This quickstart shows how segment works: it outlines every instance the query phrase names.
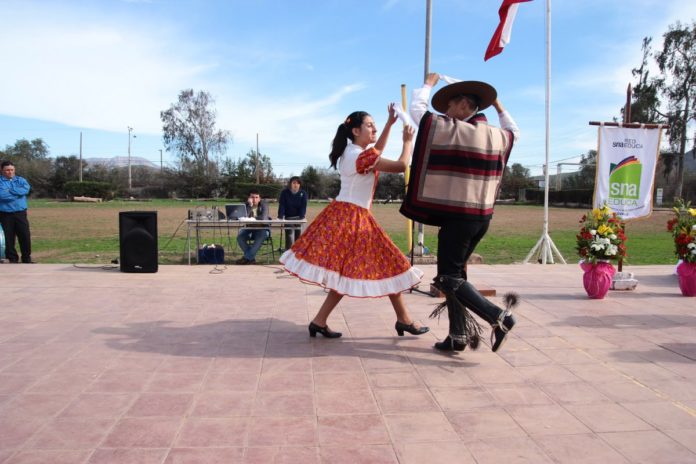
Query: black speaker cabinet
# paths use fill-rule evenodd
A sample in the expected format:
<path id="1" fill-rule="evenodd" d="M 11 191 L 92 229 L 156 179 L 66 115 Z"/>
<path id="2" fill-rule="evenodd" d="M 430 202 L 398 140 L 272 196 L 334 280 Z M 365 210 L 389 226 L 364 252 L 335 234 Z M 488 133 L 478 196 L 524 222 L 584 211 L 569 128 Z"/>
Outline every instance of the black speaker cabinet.
<path id="1" fill-rule="evenodd" d="M 128 211 L 130 212 L 119 212 L 120 265 L 120 271 L 131 273 L 153 273 L 158 271 L 157 211 Z"/>

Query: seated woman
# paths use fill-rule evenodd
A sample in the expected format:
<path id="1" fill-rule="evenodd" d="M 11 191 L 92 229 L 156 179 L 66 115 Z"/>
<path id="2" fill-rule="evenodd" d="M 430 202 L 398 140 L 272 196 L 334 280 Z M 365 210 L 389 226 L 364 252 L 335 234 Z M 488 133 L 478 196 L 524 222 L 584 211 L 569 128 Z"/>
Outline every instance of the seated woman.
<path id="1" fill-rule="evenodd" d="M 288 185 L 281 193 L 279 198 L 278 219 L 291 219 L 295 220 L 304 219 L 306 215 L 307 203 L 307 192 L 301 188 L 301 179 L 297 176 L 293 176 L 289 181 Z M 299 238 L 301 231 L 298 227 L 285 227 L 285 250 L 289 249 L 295 241 Z"/>

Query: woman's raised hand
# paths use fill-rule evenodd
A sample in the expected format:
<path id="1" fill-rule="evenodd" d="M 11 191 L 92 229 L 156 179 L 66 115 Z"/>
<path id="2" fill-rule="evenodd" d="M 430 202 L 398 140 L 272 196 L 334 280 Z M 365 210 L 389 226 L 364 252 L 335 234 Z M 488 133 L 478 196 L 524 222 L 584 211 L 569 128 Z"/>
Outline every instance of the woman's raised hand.
<path id="1" fill-rule="evenodd" d="M 415 129 L 411 126 L 405 126 L 403 130 L 402 139 L 404 143 L 407 143 L 412 141 L 415 133 Z"/>
<path id="2" fill-rule="evenodd" d="M 394 124 L 397 120 L 398 119 L 395 108 L 394 107 L 394 103 L 392 103 L 388 105 L 388 112 L 389 114 L 387 123 L 391 125 L 392 124 Z"/>

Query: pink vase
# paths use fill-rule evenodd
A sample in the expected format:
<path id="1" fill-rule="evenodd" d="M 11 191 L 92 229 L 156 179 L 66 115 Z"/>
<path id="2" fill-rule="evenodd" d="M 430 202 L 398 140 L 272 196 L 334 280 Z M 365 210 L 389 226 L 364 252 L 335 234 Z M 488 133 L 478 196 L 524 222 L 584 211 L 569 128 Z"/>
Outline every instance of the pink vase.
<path id="1" fill-rule="evenodd" d="M 599 262 L 595 264 L 585 262 L 581 262 L 580 265 L 584 272 L 583 280 L 583 284 L 589 298 L 594 299 L 603 299 L 611 286 L 613 277 L 615 273 L 614 267 L 609 262 Z"/>
<path id="2" fill-rule="evenodd" d="M 677 272 L 679 280 L 679 286 L 683 296 L 693 297 L 696 296 L 696 263 L 682 262 L 677 268 Z"/>

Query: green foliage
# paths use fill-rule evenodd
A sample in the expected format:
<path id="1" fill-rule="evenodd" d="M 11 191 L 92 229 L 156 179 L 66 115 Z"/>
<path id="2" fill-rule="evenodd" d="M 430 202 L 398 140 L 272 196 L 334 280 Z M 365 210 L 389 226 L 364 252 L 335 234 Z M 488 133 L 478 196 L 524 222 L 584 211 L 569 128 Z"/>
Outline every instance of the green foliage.
<path id="1" fill-rule="evenodd" d="M 172 151 L 178 156 L 182 165 L 189 164 L 187 170 L 192 170 L 199 175 L 210 175 L 211 157 L 217 154 L 224 154 L 231 136 L 228 131 L 216 129 L 216 112 L 214 108 L 214 100 L 208 92 L 200 91 L 195 93 L 193 89 L 185 89 L 180 92 L 177 102 L 171 105 L 169 109 L 163 111 L 159 114 L 163 124 L 163 141 L 167 151 Z"/>
<path id="2" fill-rule="evenodd" d="M 246 201 L 250 190 L 258 190 L 262 199 L 276 199 L 280 196 L 283 186 L 279 184 L 266 184 L 244 183 L 234 183 L 227 192 L 226 198 L 235 198 L 241 201 Z"/>
<path id="3" fill-rule="evenodd" d="M 82 182 L 76 181 L 71 181 L 64 184 L 64 192 L 70 197 L 83 196 L 96 198 L 109 199 L 113 197 L 112 193 L 113 187 L 110 183 L 87 181 Z"/>
<path id="4" fill-rule="evenodd" d="M 519 190 L 533 187 L 535 183 L 531 180 L 529 169 L 525 168 L 519 163 L 515 163 L 511 166 L 506 166 L 501 183 L 500 194 L 500 198 L 513 198 L 517 199 L 519 194 Z"/>

